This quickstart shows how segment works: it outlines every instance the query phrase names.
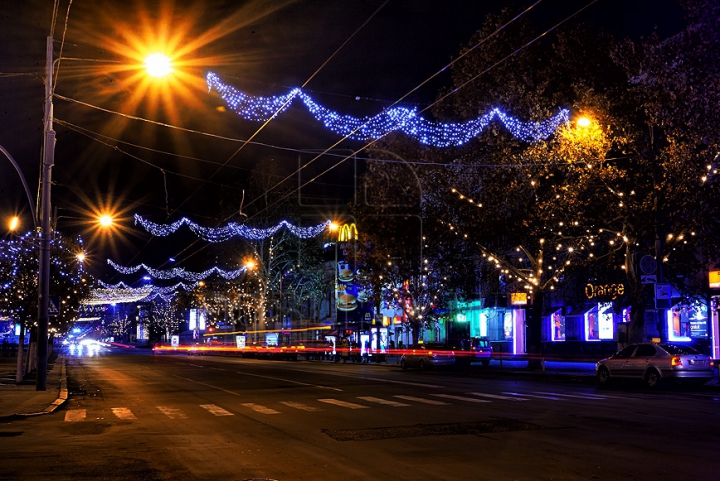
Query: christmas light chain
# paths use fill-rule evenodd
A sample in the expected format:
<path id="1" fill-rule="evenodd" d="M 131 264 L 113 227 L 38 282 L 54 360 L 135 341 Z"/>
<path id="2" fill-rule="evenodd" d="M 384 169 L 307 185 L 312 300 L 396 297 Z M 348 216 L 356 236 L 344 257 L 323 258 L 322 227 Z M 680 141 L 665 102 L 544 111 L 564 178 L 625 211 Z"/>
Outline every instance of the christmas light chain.
<path id="1" fill-rule="evenodd" d="M 348 138 L 364 141 L 375 140 L 395 131 L 402 132 L 423 144 L 438 147 L 461 146 L 480 135 L 493 120 L 498 119 L 516 138 L 530 142 L 546 139 L 555 133 L 560 125 L 569 121 L 569 111 L 563 108 L 555 115 L 542 122 L 523 122 L 506 114 L 497 108 L 476 119 L 458 123 L 442 123 L 429 121 L 420 116 L 416 108 L 394 107 L 385 110 L 374 116 L 361 118 L 339 114 L 318 104 L 298 88 L 291 90 L 288 94 L 274 97 L 250 96 L 222 83 L 217 74 L 209 72 L 206 78 L 209 90 L 215 89 L 232 110 L 243 118 L 253 121 L 265 121 L 287 110 L 292 104 L 295 98 L 299 98 L 316 120 L 332 131 Z"/>
<path id="2" fill-rule="evenodd" d="M 152 286 L 154 291 L 164 295 L 168 294 L 173 293 L 181 289 L 186 291 L 190 291 L 194 289 L 198 286 L 197 282 L 189 285 L 182 282 L 179 282 L 172 286 L 161 287 L 163 286 Z M 102 287 L 108 289 L 133 289 L 122 281 L 116 284 L 110 284 L 106 283 L 101 280 L 98 280 L 98 284 Z"/>
<path id="3" fill-rule="evenodd" d="M 139 224 L 152 234 L 156 236 L 166 236 L 177 231 L 182 225 L 187 225 L 193 233 L 204 240 L 213 243 L 223 242 L 235 237 L 240 237 L 252 240 L 263 240 L 273 235 L 283 228 L 287 229 L 295 236 L 305 239 L 315 237 L 323 233 L 331 223 L 329 220 L 319 225 L 304 228 L 295 226 L 284 220 L 272 227 L 266 228 L 258 228 L 250 227 L 244 224 L 230 223 L 223 227 L 213 228 L 203 227 L 185 217 L 170 224 L 156 224 L 135 213 L 135 223 Z"/>
<path id="4" fill-rule="evenodd" d="M 132 274 L 137 272 L 142 268 L 151 276 L 155 278 L 164 280 L 176 278 L 180 278 L 195 282 L 205 279 L 215 273 L 228 280 L 234 279 L 247 272 L 247 268 L 243 266 L 235 270 L 227 271 L 216 266 L 199 273 L 188 271 L 181 267 L 165 270 L 159 270 L 151 268 L 144 264 L 137 265 L 132 267 L 122 267 L 108 258 L 108 263 L 119 272 L 123 274 Z"/>

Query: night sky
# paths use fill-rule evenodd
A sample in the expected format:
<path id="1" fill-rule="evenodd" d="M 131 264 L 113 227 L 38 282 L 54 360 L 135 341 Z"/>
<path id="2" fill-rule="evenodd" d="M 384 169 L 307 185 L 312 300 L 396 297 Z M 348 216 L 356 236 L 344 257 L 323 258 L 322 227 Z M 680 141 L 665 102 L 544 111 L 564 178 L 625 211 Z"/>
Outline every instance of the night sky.
<path id="1" fill-rule="evenodd" d="M 82 233 L 89 246 L 89 268 L 104 280 L 116 282 L 124 278 L 106 267 L 108 257 L 122 265 L 145 263 L 154 267 L 167 266 L 167 258 L 175 257 L 187 267 L 201 270 L 211 265 L 193 266 L 191 260 L 198 245 L 183 251 L 196 237 L 186 234 L 154 240 L 131 220 L 135 212 L 159 224 L 185 216 L 210 227 L 226 220 L 228 206 L 219 204 L 222 198 L 241 198 L 242 186 L 258 162 L 276 162 L 281 172 L 290 172 L 340 139 L 316 124 L 302 109 L 293 109 L 273 120 L 237 154 L 238 149 L 262 124 L 245 120 L 229 110 L 216 92 L 208 93 L 204 75 L 213 70 L 227 84 L 250 95 L 277 96 L 308 83 L 303 90 L 324 106 L 354 116 L 372 115 L 387 107 L 447 65 L 482 24 L 485 15 L 509 5 L 525 9 L 531 2 L 428 0 L 197 1 L 73 0 L 65 29 L 68 1 L 60 1 L 53 33 L 56 59 L 62 49 L 54 101 L 57 137 L 52 204 L 58 208 L 58 229 L 69 234 Z M 37 193 L 42 137 L 45 43 L 52 25 L 53 7 L 51 0 L 3 0 L 0 10 L 0 144 L 17 160 L 35 198 Z M 579 22 L 598 23 L 619 37 L 647 35 L 656 27 L 663 38 L 682 29 L 682 11 L 673 0 L 599 0 L 566 24 L 568 28 Z M 15 169 L 3 156 L 0 160 L 0 217 L 4 236 L 9 216 L 20 214 L 26 231 L 32 225 L 28 202 Z M 298 202 L 312 204 L 314 196 L 329 195 L 341 203 L 354 167 L 350 162 L 318 180 L 314 190 L 302 191 Z M 548 29 L 590 2 L 543 0 L 528 14 L 539 30 Z M 163 47 L 175 62 L 176 74 L 165 86 L 148 82 L 139 66 L 144 55 Z M 87 224 L 88 218 L 106 207 L 121 213 L 123 229 L 111 235 L 97 235 Z M 402 103 L 421 108 L 435 100 L 439 89 L 451 82 L 446 72 L 408 96 Z M 359 141 L 342 141 L 332 152 L 344 155 L 363 146 Z M 316 164 L 317 169 L 329 167 L 337 158 L 325 156 Z M 185 130 L 167 128 L 140 119 L 170 124 Z M 317 220 L 332 213 L 314 209 Z"/>

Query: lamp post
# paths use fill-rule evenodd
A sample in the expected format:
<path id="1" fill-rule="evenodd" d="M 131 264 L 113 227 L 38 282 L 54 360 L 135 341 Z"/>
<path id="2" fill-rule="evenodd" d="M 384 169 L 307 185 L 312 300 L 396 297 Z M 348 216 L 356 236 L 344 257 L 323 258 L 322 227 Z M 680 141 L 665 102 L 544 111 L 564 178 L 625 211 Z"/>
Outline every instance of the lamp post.
<path id="1" fill-rule="evenodd" d="M 39 257 L 38 294 L 37 368 L 36 391 L 43 391 L 47 389 L 48 324 L 49 324 L 48 311 L 50 276 L 50 255 L 51 233 L 50 225 L 51 199 L 51 186 L 52 168 L 54 164 L 55 134 L 53 127 L 53 105 L 52 101 L 53 89 L 53 37 L 48 36 L 46 46 L 46 72 L 45 93 L 43 158 L 41 180 L 42 184 L 41 199 L 40 221 L 41 237 Z"/>

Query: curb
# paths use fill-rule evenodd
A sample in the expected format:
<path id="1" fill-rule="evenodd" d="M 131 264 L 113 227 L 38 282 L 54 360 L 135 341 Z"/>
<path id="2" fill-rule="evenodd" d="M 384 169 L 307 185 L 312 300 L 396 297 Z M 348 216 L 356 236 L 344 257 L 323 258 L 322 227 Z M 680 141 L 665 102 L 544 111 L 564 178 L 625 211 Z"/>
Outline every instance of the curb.
<path id="1" fill-rule="evenodd" d="M 60 385 L 59 394 L 55 401 L 54 401 L 43 410 L 38 412 L 30 413 L 16 413 L 5 416 L 0 416 L 0 422 L 20 420 L 28 418 L 52 413 L 53 412 L 67 401 L 68 397 L 67 381 L 66 362 L 64 356 L 61 361 L 60 380 Z"/>
<path id="2" fill-rule="evenodd" d="M 55 410 L 67 401 L 68 397 L 67 380 L 66 365 L 66 361 L 63 356 L 61 364 L 60 379 L 60 389 L 58 398 L 41 412 L 35 414 L 46 414 L 54 412 Z"/>

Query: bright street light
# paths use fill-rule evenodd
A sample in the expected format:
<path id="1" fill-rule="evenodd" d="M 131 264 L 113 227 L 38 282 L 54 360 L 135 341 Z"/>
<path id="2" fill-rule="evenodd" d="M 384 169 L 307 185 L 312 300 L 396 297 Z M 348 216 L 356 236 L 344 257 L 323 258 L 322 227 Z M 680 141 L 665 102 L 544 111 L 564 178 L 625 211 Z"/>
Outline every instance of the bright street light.
<path id="1" fill-rule="evenodd" d="M 148 74 L 152 77 L 160 78 L 169 75 L 173 70 L 170 58 L 161 53 L 154 53 L 145 58 L 145 67 Z"/>
<path id="2" fill-rule="evenodd" d="M 114 222 L 112 216 L 108 214 L 103 214 L 98 218 L 98 222 L 100 226 L 105 228 L 110 227 L 112 226 Z"/>
<path id="3" fill-rule="evenodd" d="M 10 219 L 8 226 L 10 231 L 14 231 L 17 230 L 20 224 L 20 220 L 18 216 L 15 216 Z"/>
<path id="4" fill-rule="evenodd" d="M 577 123 L 578 127 L 584 127 L 582 128 L 588 127 L 590 126 L 592 122 L 590 118 L 585 116 L 582 116 L 577 119 Z"/>

